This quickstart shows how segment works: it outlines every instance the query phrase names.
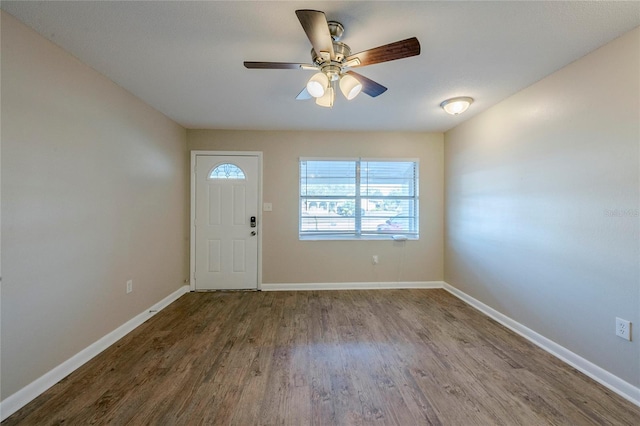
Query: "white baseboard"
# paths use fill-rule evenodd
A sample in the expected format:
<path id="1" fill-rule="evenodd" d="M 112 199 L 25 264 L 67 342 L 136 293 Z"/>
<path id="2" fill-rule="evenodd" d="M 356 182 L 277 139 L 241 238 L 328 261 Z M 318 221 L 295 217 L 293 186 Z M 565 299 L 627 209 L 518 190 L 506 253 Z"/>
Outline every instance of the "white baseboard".
<path id="1" fill-rule="evenodd" d="M 603 385 L 624 398 L 640 407 L 640 388 L 636 387 L 560 345 L 521 324 L 472 297 L 460 290 L 444 282 L 443 288 L 455 296 L 506 327 L 525 338 L 539 347 L 580 371 L 589 377 Z"/>
<path id="2" fill-rule="evenodd" d="M 70 358 L 20 390 L 0 402 L 0 421 L 4 420 L 61 380 L 133 330 L 161 310 L 189 291 L 189 286 L 183 286 L 165 298 L 144 311 Z"/>
<path id="3" fill-rule="evenodd" d="M 386 289 L 442 289 L 445 283 L 442 281 L 424 281 L 422 282 L 354 282 L 332 283 L 274 283 L 262 284 L 260 289 L 263 291 L 298 291 L 321 290 L 363 290 Z"/>

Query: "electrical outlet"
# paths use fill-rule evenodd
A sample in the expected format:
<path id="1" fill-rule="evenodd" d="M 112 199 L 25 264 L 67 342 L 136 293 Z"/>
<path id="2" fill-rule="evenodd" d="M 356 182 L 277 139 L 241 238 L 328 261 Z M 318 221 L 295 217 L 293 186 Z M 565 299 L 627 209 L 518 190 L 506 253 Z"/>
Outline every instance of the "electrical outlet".
<path id="1" fill-rule="evenodd" d="M 126 292 L 127 294 L 132 292 L 133 288 L 133 282 L 132 280 L 128 280 L 126 283 Z"/>
<path id="2" fill-rule="evenodd" d="M 380 262 L 379 261 L 378 255 L 373 255 L 372 258 L 372 264 L 376 265 Z"/>
<path id="3" fill-rule="evenodd" d="M 631 322 L 620 318 L 616 318 L 616 335 L 626 340 L 631 341 Z"/>

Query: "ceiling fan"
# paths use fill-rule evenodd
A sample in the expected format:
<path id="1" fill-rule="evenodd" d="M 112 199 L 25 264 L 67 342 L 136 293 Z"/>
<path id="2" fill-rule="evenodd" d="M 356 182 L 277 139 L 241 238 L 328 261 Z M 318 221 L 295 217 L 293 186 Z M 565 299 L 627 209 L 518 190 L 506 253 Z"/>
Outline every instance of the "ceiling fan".
<path id="1" fill-rule="evenodd" d="M 372 97 L 376 97 L 385 92 L 388 88 L 351 70 L 353 68 L 365 66 L 420 55 L 420 45 L 417 38 L 413 37 L 353 54 L 349 46 L 340 41 L 344 32 L 343 25 L 335 21 L 327 21 L 325 14 L 321 11 L 309 10 L 296 10 L 296 14 L 312 46 L 311 54 L 312 64 L 277 62 L 259 62 L 245 61 L 244 66 L 249 69 L 294 69 L 313 70 L 317 71 L 309 80 L 306 86 L 295 99 L 302 100 L 315 98 L 318 105 L 326 107 L 333 107 L 337 85 L 348 100 L 355 98 L 362 91 Z"/>

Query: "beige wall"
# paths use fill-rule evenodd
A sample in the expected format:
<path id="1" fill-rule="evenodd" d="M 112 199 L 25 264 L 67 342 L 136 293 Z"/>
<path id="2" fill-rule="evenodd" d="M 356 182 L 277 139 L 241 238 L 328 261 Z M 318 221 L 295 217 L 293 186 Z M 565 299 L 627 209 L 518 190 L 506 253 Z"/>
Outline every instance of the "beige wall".
<path id="1" fill-rule="evenodd" d="M 187 134 L 189 150 L 250 151 L 260 151 L 264 153 L 263 193 L 265 202 L 273 203 L 273 212 L 263 212 L 263 283 L 316 283 L 422 281 L 443 280 L 443 134 L 401 133 L 257 131 L 189 130 Z M 298 241 L 299 157 L 417 157 L 420 161 L 420 241 L 407 241 L 405 245 L 391 241 Z M 371 261 L 372 255 L 379 255 L 380 263 L 374 267 Z"/>
<path id="2" fill-rule="evenodd" d="M 640 325 L 639 169 L 640 113 L 639 55 L 640 49 L 640 29 L 630 33 L 562 69 L 447 133 L 445 137 L 446 236 L 445 241 L 445 281 L 636 386 L 640 385 L 640 327 L 634 327 L 634 342 L 624 341 L 614 335 L 616 315 Z"/>
<path id="3" fill-rule="evenodd" d="M 264 153 L 264 201 L 273 203 L 273 212 L 263 212 L 263 283 L 299 283 L 445 281 L 633 384 L 640 385 L 640 339 L 627 343 L 612 334 L 616 315 L 640 324 L 639 215 L 639 29 L 591 54 L 443 135 L 420 133 L 185 130 L 2 12 L 2 160 L 2 213 L 1 372 L 3 400 L 178 288 L 188 274 L 188 150 L 260 151 Z M 420 161 L 420 240 L 402 244 L 389 241 L 298 241 L 298 158 L 302 156 L 339 157 L 418 157 Z M 134 293 L 125 294 L 125 280 L 134 279 Z M 380 265 L 372 266 L 371 255 L 379 255 Z"/>
<path id="4" fill-rule="evenodd" d="M 2 114 L 2 210 L 1 375 L 3 400 L 179 288 L 188 275 L 186 266 L 187 246 L 188 197 L 186 135 L 185 130 L 6 14 L 2 12 L 1 110 Z M 134 279 L 134 292 L 125 295 L 126 279 Z"/>

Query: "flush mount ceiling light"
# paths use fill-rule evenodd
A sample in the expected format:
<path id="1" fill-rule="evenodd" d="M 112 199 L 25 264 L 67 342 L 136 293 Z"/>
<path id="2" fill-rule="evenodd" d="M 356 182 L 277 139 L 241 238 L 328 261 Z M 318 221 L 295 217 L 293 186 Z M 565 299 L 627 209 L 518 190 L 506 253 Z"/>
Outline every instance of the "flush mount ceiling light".
<path id="1" fill-rule="evenodd" d="M 439 105 L 449 114 L 453 115 L 457 115 L 467 110 L 469 106 L 474 102 L 473 98 L 469 97 L 456 97 L 444 101 Z"/>
<path id="2" fill-rule="evenodd" d="M 249 69 L 297 69 L 318 71 L 308 80 L 307 86 L 297 95 L 296 100 L 306 100 L 315 98 L 318 105 L 331 107 L 335 98 L 335 93 L 339 85 L 340 90 L 348 100 L 354 99 L 361 91 L 372 97 L 376 97 L 387 91 L 386 87 L 370 79 L 352 71 L 352 68 L 360 67 L 412 57 L 420 54 L 420 44 L 416 37 L 409 38 L 352 54 L 349 46 L 341 41 L 344 31 L 343 25 L 336 21 L 327 21 L 326 16 L 322 11 L 306 10 L 295 10 L 296 15 L 312 46 L 311 53 L 312 63 L 273 62 L 257 61 L 245 61 L 244 66 Z"/>

